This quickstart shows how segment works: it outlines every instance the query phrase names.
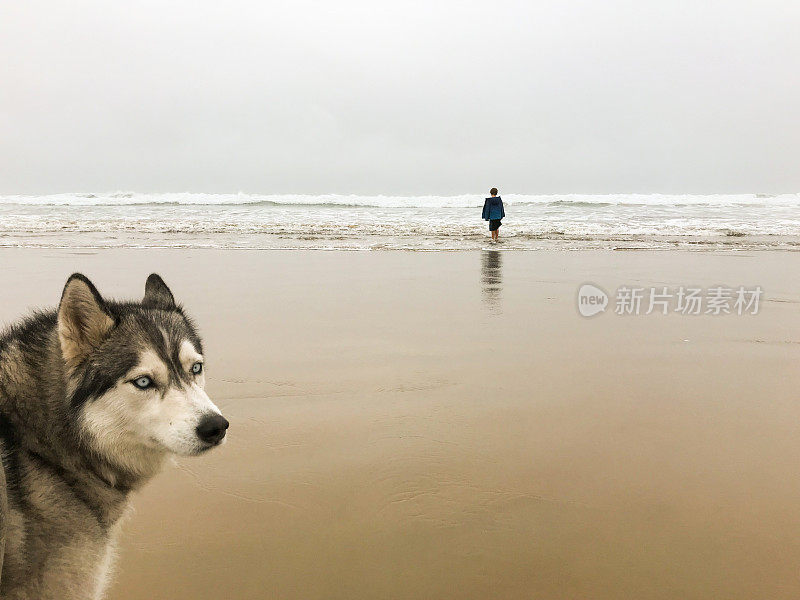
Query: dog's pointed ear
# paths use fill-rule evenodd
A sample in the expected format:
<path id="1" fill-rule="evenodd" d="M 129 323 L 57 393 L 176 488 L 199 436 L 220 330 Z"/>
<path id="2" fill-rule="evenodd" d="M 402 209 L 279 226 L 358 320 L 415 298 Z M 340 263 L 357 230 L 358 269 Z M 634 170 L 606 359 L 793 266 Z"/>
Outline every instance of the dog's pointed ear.
<path id="1" fill-rule="evenodd" d="M 144 298 L 142 303 L 145 308 L 154 308 L 166 310 L 173 310 L 176 306 L 174 296 L 161 277 L 157 274 L 153 273 L 147 278 Z"/>
<path id="2" fill-rule="evenodd" d="M 68 369 L 72 371 L 96 348 L 103 342 L 116 323 L 115 319 L 110 313 L 105 302 L 91 281 L 82 274 L 74 273 L 66 282 L 58 309 L 57 328 L 62 354 Z"/>

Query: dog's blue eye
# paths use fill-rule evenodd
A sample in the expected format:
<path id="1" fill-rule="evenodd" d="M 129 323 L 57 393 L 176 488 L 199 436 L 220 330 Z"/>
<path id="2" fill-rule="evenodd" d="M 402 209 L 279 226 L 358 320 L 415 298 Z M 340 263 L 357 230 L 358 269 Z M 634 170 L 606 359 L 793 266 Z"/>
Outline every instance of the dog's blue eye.
<path id="1" fill-rule="evenodd" d="M 133 384 L 140 389 L 145 389 L 149 388 L 154 384 L 150 377 L 143 376 L 133 380 Z"/>
<path id="2" fill-rule="evenodd" d="M 201 362 L 198 362 L 194 363 L 191 369 L 193 374 L 199 374 L 203 371 L 203 366 Z"/>

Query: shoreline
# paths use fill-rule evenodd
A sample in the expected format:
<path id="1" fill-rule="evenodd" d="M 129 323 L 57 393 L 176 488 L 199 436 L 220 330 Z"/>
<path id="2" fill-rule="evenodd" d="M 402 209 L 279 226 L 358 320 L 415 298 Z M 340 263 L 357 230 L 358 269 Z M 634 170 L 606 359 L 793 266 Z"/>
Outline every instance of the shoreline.
<path id="1" fill-rule="evenodd" d="M 424 252 L 467 252 L 491 249 L 526 252 L 625 251 L 637 250 L 652 251 L 739 252 L 800 251 L 800 236 L 747 236 L 733 235 L 714 237 L 688 236 L 684 237 L 622 236 L 615 237 L 503 235 L 501 230 L 501 241 L 495 246 L 488 235 L 476 234 L 469 236 L 427 236 L 385 237 L 370 235 L 333 236 L 301 236 L 278 234 L 247 234 L 175 235 L 170 243 L 164 241 L 171 236 L 162 234 L 108 235 L 91 232 L 60 233 L 49 235 L 37 234 L 33 239 L 29 233 L 0 235 L 0 249 L 81 250 L 173 250 L 336 251 L 381 252 L 387 251 Z M 93 237 L 98 239 L 95 243 L 86 242 Z M 42 241 L 48 236 L 54 241 Z"/>
<path id="2" fill-rule="evenodd" d="M 448 250 L 480 248 L 488 240 L 487 224 L 480 219 L 483 195 L 402 197 L 321 195 L 317 196 L 278 196 L 114 193 L 110 194 L 66 194 L 23 198 L 0 196 L 0 245 L 62 247 L 122 247 L 141 246 L 220 247 L 354 249 L 395 249 Z M 524 250 L 595 249 L 639 246 L 651 248 L 700 247 L 704 249 L 741 248 L 751 250 L 800 248 L 800 193 L 768 197 L 756 194 L 722 195 L 641 195 L 631 194 L 536 196 L 505 195 L 507 214 L 500 233 L 506 244 Z"/>

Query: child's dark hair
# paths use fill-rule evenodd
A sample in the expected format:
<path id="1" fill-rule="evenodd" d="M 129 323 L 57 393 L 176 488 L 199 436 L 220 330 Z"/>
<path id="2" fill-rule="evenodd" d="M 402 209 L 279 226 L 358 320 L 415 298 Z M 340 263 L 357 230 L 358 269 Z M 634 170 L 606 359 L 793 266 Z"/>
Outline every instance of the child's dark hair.
<path id="1" fill-rule="evenodd" d="M 498 192 L 497 188 L 493 188 L 490 190 L 490 194 L 493 195 L 497 195 L 498 193 Z"/>

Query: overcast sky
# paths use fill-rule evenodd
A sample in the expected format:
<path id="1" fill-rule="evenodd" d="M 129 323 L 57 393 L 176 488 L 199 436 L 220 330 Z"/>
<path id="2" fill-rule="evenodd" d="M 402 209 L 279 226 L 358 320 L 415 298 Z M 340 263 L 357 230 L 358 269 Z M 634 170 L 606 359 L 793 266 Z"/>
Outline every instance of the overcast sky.
<path id="1" fill-rule="evenodd" d="M 258 1 L 26 1 L 4 2 L 0 10 L 0 194 L 122 190 L 274 193 L 481 194 L 492 185 L 507 193 L 722 192 L 800 192 L 800 1 L 573 0 L 527 1 L 414 0 Z"/>

